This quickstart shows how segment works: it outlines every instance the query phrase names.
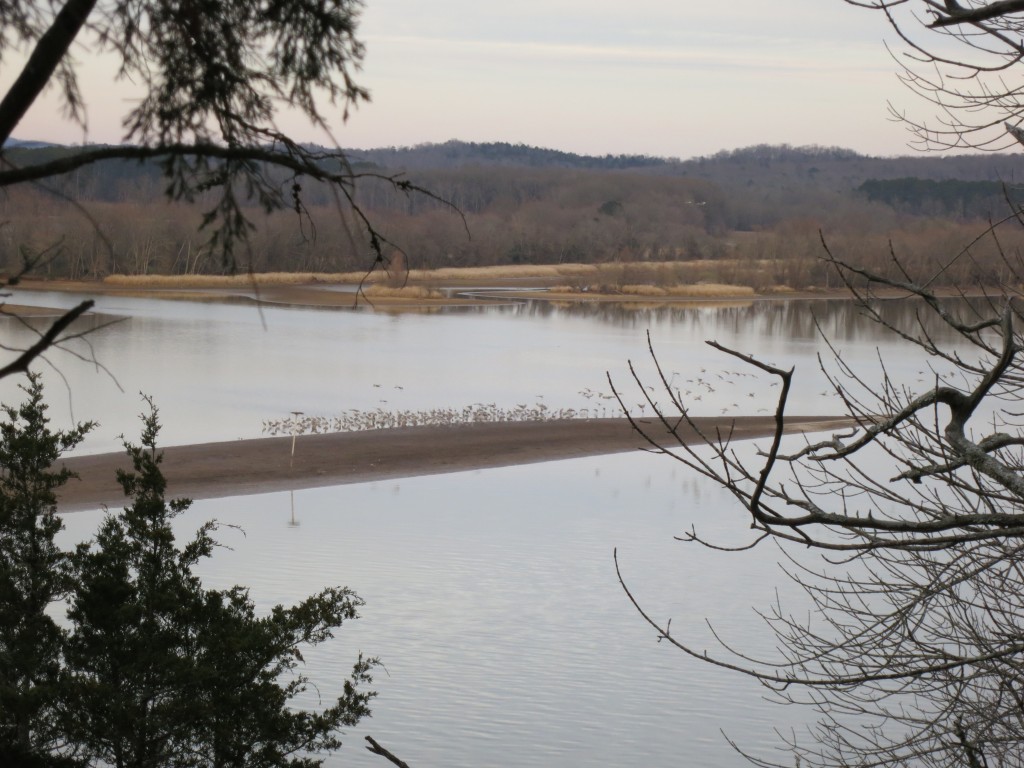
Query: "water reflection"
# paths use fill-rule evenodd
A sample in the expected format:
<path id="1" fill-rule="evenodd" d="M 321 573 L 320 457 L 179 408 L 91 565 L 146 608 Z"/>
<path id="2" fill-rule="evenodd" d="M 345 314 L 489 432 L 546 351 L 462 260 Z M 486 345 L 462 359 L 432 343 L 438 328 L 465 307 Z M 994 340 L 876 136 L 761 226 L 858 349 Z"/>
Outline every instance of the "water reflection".
<path id="1" fill-rule="evenodd" d="M 679 381 L 724 377 L 714 391 L 696 391 L 688 404 L 693 415 L 716 415 L 730 411 L 752 415 L 773 409 L 775 392 L 767 379 L 742 377 L 740 365 L 703 344 L 709 338 L 783 367 L 798 366 L 793 400 L 805 414 L 832 414 L 839 408 L 818 368 L 817 354 L 831 354 L 818 333 L 820 327 L 850 364 L 860 366 L 869 378 L 878 367 L 877 345 L 895 343 L 851 303 L 840 301 L 755 302 L 742 306 L 667 306 L 630 311 L 610 304 L 583 304 L 564 309 L 540 301 L 425 316 L 283 308 L 254 309 L 227 305 L 101 297 L 96 302 L 102 315 L 83 318 L 79 330 L 94 330 L 115 313 L 127 319 L 49 354 L 42 368 L 56 424 L 67 427 L 73 420 L 99 419 L 100 425 L 80 448 L 90 452 L 118 450 L 118 436 L 136 434 L 140 391 L 152 395 L 162 411 L 166 445 L 260 436 L 264 421 L 286 418 L 291 410 L 330 419 L 346 412 L 460 410 L 482 402 L 503 410 L 541 401 L 552 410 L 588 408 L 610 396 L 606 372 L 622 387 L 630 384 L 626 360 L 633 360 L 646 382 L 657 380 L 647 354 L 648 329 L 666 370 Z M 28 328 L 11 318 L 1 319 L 8 344 L 23 347 L 34 342 L 45 320 L 27 319 Z M 914 323 L 919 305 L 906 300 L 877 304 L 888 323 Z M 891 375 L 915 382 L 913 357 L 902 351 L 889 355 Z M 940 343 L 953 341 L 948 331 L 930 320 L 923 327 Z M 17 397 L 15 381 L 0 381 L 0 396 L 6 403 Z M 74 297 L 51 293 L 35 298 L 45 304 L 74 303 Z M 30 303 L 34 296 L 21 293 L 18 300 Z"/>
<path id="2" fill-rule="evenodd" d="M 480 308 L 476 311 L 537 318 L 570 317 L 597 321 L 631 329 L 683 324 L 736 335 L 759 335 L 805 341 L 818 339 L 823 331 L 828 338 L 840 341 L 861 340 L 879 335 L 878 324 L 852 301 L 840 299 L 764 299 L 755 301 L 646 304 L 637 302 L 554 302 L 538 300 Z M 920 299 L 880 299 L 871 303 L 883 321 L 901 328 L 922 330 L 942 341 L 954 338 L 945 325 Z M 947 299 L 942 304 L 955 308 L 966 317 L 976 319 L 983 300 L 979 299 L 972 303 L 957 299 Z"/>
<path id="3" fill-rule="evenodd" d="M 685 547 L 671 538 L 693 524 L 727 542 L 745 534 L 740 515 L 722 492 L 664 462 L 639 454 L 296 492 L 302 525 L 281 536 L 280 523 L 290 515 L 291 494 L 202 501 L 175 523 L 181 537 L 209 518 L 220 520 L 222 548 L 203 568 L 204 583 L 213 589 L 247 583 L 260 611 L 334 585 L 348 585 L 366 600 L 361 620 L 343 628 L 335 641 L 307 655 L 307 672 L 327 697 L 359 651 L 382 656 L 387 672 L 379 675 L 373 717 L 347 735 L 345 749 L 327 765 L 380 768 L 379 760 L 361 749 L 362 734 L 370 733 L 412 765 L 532 767 L 540 766 L 672 765 L 685 750 L 687 767 L 712 768 L 734 764 L 736 758 L 718 732 L 722 727 L 762 754 L 773 743 L 772 728 L 790 723 L 790 715 L 764 704 L 757 685 L 687 661 L 661 644 L 635 616 L 616 582 L 611 557 L 614 546 L 637 594 L 674 618 L 673 626 L 698 640 L 712 642 L 702 620 L 711 615 L 726 638 L 748 641 L 758 622 L 748 609 L 773 599 L 777 574 L 770 549 L 742 558 Z M 67 517 L 69 542 L 90 537 L 102 515 L 89 513 Z"/>
<path id="4" fill-rule="evenodd" d="M 739 763 L 718 732 L 723 728 L 767 758 L 775 726 L 784 729 L 804 713 L 767 706 L 756 683 L 687 660 L 659 643 L 631 610 L 616 581 L 610 553 L 617 546 L 632 588 L 699 646 L 714 647 L 704 617 L 716 617 L 715 629 L 752 652 L 762 650 L 761 624 L 748 609 L 788 596 L 770 547 L 739 555 L 685 547 L 672 539 L 692 525 L 724 546 L 748 543 L 749 530 L 730 496 L 665 460 L 643 454 L 601 458 L 197 503 L 178 523 L 182 536 L 210 517 L 245 529 L 221 528 L 225 545 L 203 573 L 210 588 L 247 583 L 262 610 L 340 583 L 356 589 L 367 601 L 363 619 L 307 658 L 309 673 L 327 695 L 359 650 L 383 656 L 389 673 L 380 676 L 374 717 L 346 738 L 348 747 L 328 765 L 380 766 L 358 743 L 367 732 L 414 765 L 685 765 L 712 768 Z M 46 378 L 57 423 L 68 417 L 63 391 L 81 418 L 98 417 L 105 426 L 91 437 L 91 450 L 114 450 L 117 433 L 137 434 L 138 390 L 152 394 L 162 408 L 167 443 L 256 436 L 264 419 L 294 412 L 330 415 L 352 408 L 433 408 L 484 402 L 510 408 L 541 396 L 551 407 L 587 405 L 580 393 L 606 390 L 605 371 L 628 383 L 627 358 L 648 381 L 655 375 L 645 355 L 648 328 L 671 376 L 700 396 L 693 415 L 748 412 L 775 405 L 770 381 L 735 374 L 738 365 L 703 344 L 709 337 L 799 370 L 793 397 L 806 414 L 839 411 L 816 371 L 820 326 L 869 380 L 880 351 L 894 377 L 913 377 L 916 361 L 845 301 L 755 302 L 741 306 L 668 306 L 627 311 L 603 303 L 562 308 L 539 302 L 420 316 L 272 309 L 101 298 L 98 306 L 130 319 L 88 339 L 97 356 L 121 382 L 123 392 L 81 359 L 55 352 Z M 103 515 L 98 512 L 67 516 L 69 542 L 89 538 Z M 882 302 L 878 308 L 890 322 L 913 322 L 911 302 Z M 8 319 L 4 337 L 22 346 L 34 336 Z M 13 382 L 0 382 L 3 402 L 14 402 Z M 949 334 L 927 325 L 940 341 Z M 752 457 L 752 443 L 736 447 Z"/>

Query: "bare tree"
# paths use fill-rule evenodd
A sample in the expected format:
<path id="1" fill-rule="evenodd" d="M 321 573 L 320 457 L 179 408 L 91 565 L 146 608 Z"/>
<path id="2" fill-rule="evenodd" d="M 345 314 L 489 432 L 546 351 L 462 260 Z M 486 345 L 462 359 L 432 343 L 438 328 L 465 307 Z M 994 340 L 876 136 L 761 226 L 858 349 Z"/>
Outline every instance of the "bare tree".
<path id="1" fill-rule="evenodd" d="M 999 151 L 1012 145 L 1001 125 L 1005 122 L 1016 128 L 1024 121 L 1024 95 L 1013 73 L 1024 57 L 1024 3 L 1019 0 L 962 0 L 846 0 L 849 4 L 879 11 L 884 14 L 900 42 L 891 49 L 899 69 L 899 77 L 909 89 L 929 103 L 936 114 L 932 119 L 918 119 L 893 106 L 889 107 L 895 117 L 906 122 L 916 138 L 916 145 L 921 149 L 972 148 Z"/>
<path id="2" fill-rule="evenodd" d="M 1011 204 L 1008 216 L 925 274 L 912 274 L 893 249 L 884 274 L 835 255 L 823 240 L 825 263 L 843 282 L 860 311 L 898 339 L 929 373 L 925 385 L 905 381 L 880 360 L 880 373 L 862 374 L 834 347 L 820 366 L 856 429 L 795 447 L 782 439 L 793 372 L 709 342 L 780 383 L 774 440 L 753 459 L 734 450 L 727 429 L 705 434 L 703 448 L 665 437 L 693 427 L 686 405 L 657 366 L 663 391 L 653 395 L 632 372 L 659 423 L 658 433 L 637 422 L 655 452 L 667 455 L 729 490 L 747 512 L 752 538 L 737 550 L 777 545 L 784 573 L 806 596 L 798 611 L 776 604 L 762 610 L 778 654 L 761 657 L 724 642 L 711 654 L 675 632 L 635 598 L 621 569 L 619 579 L 633 604 L 662 640 L 695 658 L 758 679 L 774 700 L 811 706 L 816 720 L 807 732 L 783 737 L 791 757 L 778 763 L 820 766 L 953 766 L 1013 768 L 1024 765 L 1024 437 L 1024 340 L 1020 285 L 1024 284 L 1024 258 L 1002 248 L 1001 229 L 1024 224 L 1020 210 Z M 905 84 L 936 108 L 936 121 L 919 121 L 900 113 L 924 148 L 1005 148 L 1023 140 L 1024 94 L 1012 79 L 1024 53 L 1024 2 L 847 1 L 883 12 L 906 48 L 896 55 Z M 952 298 L 939 292 L 952 266 L 970 265 L 982 239 L 993 244 L 1007 271 L 1003 285 L 966 285 Z M 915 303 L 913 322 L 892 322 L 878 307 L 879 293 Z M 724 549 L 691 529 L 682 540 Z"/>
<path id="3" fill-rule="evenodd" d="M 167 198 L 203 205 L 202 228 L 208 232 L 207 246 L 221 253 L 225 270 L 235 271 L 245 253 L 252 217 L 276 210 L 294 210 L 300 230 L 309 217 L 304 204 L 304 185 L 316 184 L 330 189 L 340 218 L 351 223 L 353 248 L 366 250 L 368 267 L 386 264 L 385 247 L 389 244 L 355 202 L 355 184 L 361 176 L 381 179 L 401 193 L 431 194 L 401 177 L 354 172 L 341 150 L 306 146 L 277 127 L 277 117 L 285 106 L 304 115 L 309 125 L 331 135 L 332 128 L 370 95 L 354 79 L 365 51 L 357 36 L 361 0 L 280 3 L 251 0 L 199 0 L 170 4 L 153 0 L 67 0 L 55 4 L 35 0 L 0 0 L 0 61 L 9 62 L 14 51 L 28 52 L 19 74 L 0 100 L 0 189 L 27 183 L 45 186 L 46 180 L 97 163 L 115 160 L 158 162 L 164 175 Z M 118 78 L 143 87 L 143 96 L 124 114 L 122 144 L 73 148 L 38 164 L 17 168 L 8 151 L 10 137 L 41 92 L 49 86 L 57 86 L 68 117 L 85 128 L 88 114 L 79 87 L 79 68 L 72 46 L 91 54 L 113 54 L 119 63 Z M 47 255 L 26 253 L 23 273 L 9 277 L 4 286 L 16 285 L 21 276 L 44 263 Z M 84 302 L 72 311 L 77 315 L 90 308 Z M 26 362 L 43 351 L 46 344 L 31 354 Z"/>
<path id="4" fill-rule="evenodd" d="M 775 437 L 754 462 L 733 450 L 727 430 L 703 434 L 705 446 L 689 445 L 683 434 L 698 427 L 667 377 L 661 376 L 662 391 L 652 392 L 630 366 L 659 427 L 634 421 L 654 452 L 666 455 L 726 488 L 747 511 L 752 538 L 736 551 L 777 543 L 786 573 L 808 597 L 811 609 L 797 616 L 776 605 L 763 614 L 775 636 L 779 657 L 758 659 L 724 643 L 712 656 L 677 635 L 634 598 L 621 571 L 619 576 L 630 599 L 662 639 L 694 657 L 759 679 L 777 699 L 814 706 L 819 721 L 807 738 L 789 740 L 794 754 L 807 764 L 1024 766 L 1024 409 L 1020 296 L 1016 289 L 941 298 L 926 282 L 875 275 L 831 254 L 825 256 L 863 313 L 917 351 L 930 371 L 931 384 L 919 392 L 882 366 L 881 380 L 867 380 L 835 349 L 821 367 L 857 428 L 822 441 L 787 448 L 783 436 L 792 372 L 711 342 L 707 343 L 780 381 Z M 909 328 L 893 322 L 878 308 L 878 290 L 916 302 L 915 320 Z M 1019 286 L 1024 270 L 1020 257 L 1004 254 Z M 693 529 L 681 539 L 718 549 L 718 545 Z M 969 247 L 955 257 L 970 259 Z"/>
<path id="5" fill-rule="evenodd" d="M 123 117 L 125 132 L 122 145 L 80 149 L 31 168 L 14 168 L 1 154 L 0 187 L 43 179 L 110 159 L 159 160 L 166 177 L 169 198 L 190 200 L 216 192 L 204 218 L 213 239 L 229 260 L 248 230 L 246 202 L 265 210 L 294 207 L 301 215 L 303 177 L 329 184 L 341 200 L 351 202 L 354 175 L 341 151 L 321 151 L 304 146 L 276 127 L 277 113 L 286 105 L 301 112 L 311 125 L 329 133 L 334 121 L 324 110 L 326 103 L 343 121 L 351 108 L 370 97 L 352 78 L 364 54 L 356 35 L 360 0 L 339 0 L 329 3 L 264 3 L 230 0 L 207 0 L 169 5 L 149 0 L 115 3 L 98 0 L 68 0 L 62 6 L 17 0 L 0 4 L 0 46 L 5 50 L 32 49 L 19 75 L 0 103 L 0 152 L 41 91 L 55 81 L 70 117 L 85 127 L 87 110 L 78 87 L 78 70 L 70 49 L 76 43 L 95 53 L 112 53 L 119 59 L 119 77 L 144 86 L 144 95 Z"/>

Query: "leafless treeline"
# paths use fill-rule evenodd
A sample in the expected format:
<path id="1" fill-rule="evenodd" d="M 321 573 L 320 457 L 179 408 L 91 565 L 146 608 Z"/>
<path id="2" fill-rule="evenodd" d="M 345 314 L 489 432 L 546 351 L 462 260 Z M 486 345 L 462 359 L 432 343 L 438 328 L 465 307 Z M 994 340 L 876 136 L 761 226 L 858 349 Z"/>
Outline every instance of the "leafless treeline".
<path id="1" fill-rule="evenodd" d="M 358 187 L 358 200 L 381 233 L 404 249 L 408 267 L 426 268 L 520 264 L 698 261 L 703 265 L 686 279 L 747 285 L 757 288 L 828 286 L 830 278 L 820 262 L 822 231 L 837 252 L 864 262 L 876 272 L 887 273 L 890 241 L 909 270 L 927 272 L 950 242 L 966 242 L 981 228 L 978 221 L 904 215 L 854 194 L 784 181 L 792 199 L 785 199 L 778 188 L 722 186 L 706 179 L 635 172 L 472 167 L 420 173 L 415 180 L 464 212 L 465 220 L 436 200 L 370 180 Z M 16 189 L 0 199 L 0 268 L 14 271 L 28 255 L 46 252 L 44 276 L 93 279 L 112 274 L 189 274 L 222 272 L 224 265 L 208 246 L 200 225 L 204 205 L 163 202 L 149 177 L 141 173 L 100 194 L 95 184 L 65 182 L 57 195 L 40 190 Z M 365 268 L 368 251 L 362 225 L 339 209 L 313 184 L 302 190 L 300 212 L 278 212 L 258 218 L 239 263 L 258 271 L 327 272 Z M 1012 220 L 970 246 L 972 259 L 961 260 L 942 275 L 950 284 L 999 283 L 1008 277 L 1004 256 L 1024 243 L 1021 225 Z M 622 284 L 655 282 L 666 278 L 640 270 Z"/>

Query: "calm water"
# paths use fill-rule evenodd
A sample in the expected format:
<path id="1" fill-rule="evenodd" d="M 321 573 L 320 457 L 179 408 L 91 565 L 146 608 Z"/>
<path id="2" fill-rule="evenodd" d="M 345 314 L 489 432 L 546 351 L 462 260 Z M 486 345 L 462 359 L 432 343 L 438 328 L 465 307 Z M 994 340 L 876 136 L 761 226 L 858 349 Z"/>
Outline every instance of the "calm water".
<path id="1" fill-rule="evenodd" d="M 208 586 L 249 585 L 260 606 L 292 601 L 329 585 L 349 585 L 368 601 L 361 620 L 341 630 L 336 641 L 308 656 L 310 675 L 328 697 L 360 651 L 383 658 L 374 717 L 349 734 L 346 746 L 328 765 L 380 766 L 387 763 L 362 749 L 362 735 L 369 733 L 414 766 L 659 765 L 720 766 L 745 764 L 722 739 L 722 729 L 753 751 L 771 757 L 774 729 L 796 727 L 807 713 L 768 705 L 754 682 L 695 662 L 660 643 L 632 609 L 616 580 L 611 552 L 617 547 L 626 579 L 646 607 L 699 647 L 715 648 L 704 620 L 750 651 L 772 647 L 752 609 L 789 592 L 770 547 L 742 554 L 710 552 L 671 538 L 693 526 L 727 544 L 744 541 L 745 521 L 729 498 L 669 459 L 635 454 L 197 503 L 180 521 L 183 536 L 210 517 L 245 530 L 222 529 L 223 550 L 203 569 Z M 752 413 L 774 407 L 775 388 L 702 343 L 711 338 L 798 371 L 792 412 L 837 413 L 817 366 L 816 353 L 827 350 L 816 333 L 814 314 L 850 364 L 870 378 L 881 344 L 895 376 L 914 382 L 920 368 L 845 304 L 819 302 L 623 312 L 604 306 L 562 311 L 533 303 L 426 316 L 280 309 L 103 298 L 96 302 L 104 320 L 122 318 L 72 351 L 101 361 L 103 370 L 69 353 L 53 352 L 45 373 L 55 422 L 96 417 L 102 424 L 82 450 L 114 451 L 118 434 L 137 435 L 138 391 L 152 394 L 162 411 L 165 444 L 257 437 L 264 418 L 279 418 L 294 410 L 329 416 L 350 408 L 456 408 L 483 401 L 505 407 L 543 402 L 552 407 L 593 407 L 608 390 L 606 372 L 628 389 L 630 358 L 653 384 L 645 337 L 648 329 L 674 387 L 692 391 L 693 414 Z M 67 516 L 68 541 L 88 539 L 102 515 L 98 511 Z M 18 294 L 18 302 L 67 307 L 73 300 L 58 294 Z M 5 320 L 5 343 L 24 344 L 30 332 Z M 11 403 L 13 385 L 4 381 L 0 394 Z"/>

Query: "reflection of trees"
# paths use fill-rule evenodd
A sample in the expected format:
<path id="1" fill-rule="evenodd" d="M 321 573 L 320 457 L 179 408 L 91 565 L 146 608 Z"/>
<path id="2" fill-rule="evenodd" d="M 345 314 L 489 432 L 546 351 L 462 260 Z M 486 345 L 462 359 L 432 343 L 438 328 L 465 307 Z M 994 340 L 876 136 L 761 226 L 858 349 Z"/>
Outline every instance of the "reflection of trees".
<path id="1" fill-rule="evenodd" d="M 877 336 L 877 324 L 868 319 L 859 305 L 847 300 L 801 300 L 762 300 L 724 305 L 720 303 L 663 304 L 657 305 L 622 302 L 554 302 L 533 300 L 498 304 L 474 310 L 539 318 L 562 316 L 600 321 L 624 328 L 646 329 L 666 325 L 684 325 L 707 330 L 708 338 L 726 335 L 784 338 L 793 341 L 814 341 L 824 335 L 837 343 L 869 340 Z M 947 338 L 949 331 L 934 314 L 924 314 L 922 301 L 909 299 L 873 300 L 871 305 L 885 321 L 896 326 L 920 325 L 921 330 L 940 339 Z M 951 299 L 947 302 L 952 306 L 964 300 Z"/>

